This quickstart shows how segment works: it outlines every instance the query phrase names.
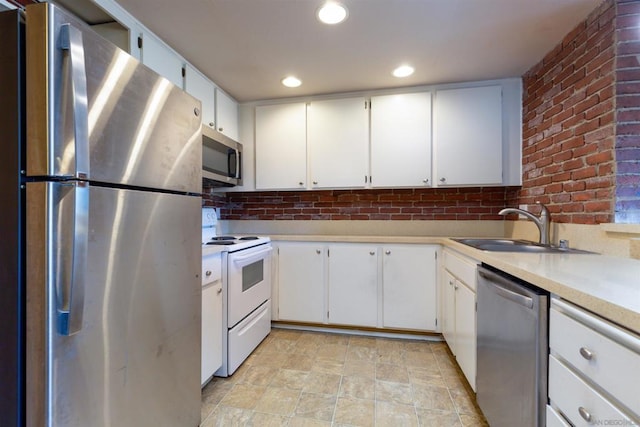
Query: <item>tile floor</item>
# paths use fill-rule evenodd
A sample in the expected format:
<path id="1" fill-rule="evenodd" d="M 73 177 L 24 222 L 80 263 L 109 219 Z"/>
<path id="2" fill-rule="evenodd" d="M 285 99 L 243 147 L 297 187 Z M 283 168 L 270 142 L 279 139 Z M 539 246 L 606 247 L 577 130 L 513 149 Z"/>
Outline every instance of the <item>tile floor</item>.
<path id="1" fill-rule="evenodd" d="M 237 371 L 229 378 L 214 378 L 202 391 L 202 427 L 223 426 L 441 426 L 488 426 L 475 404 L 473 394 L 454 361 L 445 343 L 370 337 L 279 329 L 274 328 L 271 333 Z"/>

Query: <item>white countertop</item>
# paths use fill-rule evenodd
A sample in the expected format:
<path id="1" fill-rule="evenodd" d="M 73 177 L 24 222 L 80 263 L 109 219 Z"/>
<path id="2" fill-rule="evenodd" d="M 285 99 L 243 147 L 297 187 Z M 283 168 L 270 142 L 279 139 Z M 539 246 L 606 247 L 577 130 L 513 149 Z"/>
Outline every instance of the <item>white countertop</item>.
<path id="1" fill-rule="evenodd" d="M 496 252 L 489 252 L 476 249 L 450 239 L 441 237 L 373 236 L 288 235 L 270 236 L 273 241 L 299 241 L 324 242 L 440 244 L 511 274 L 570 301 L 635 332 L 640 334 L 640 260 L 594 254 L 551 254 Z"/>

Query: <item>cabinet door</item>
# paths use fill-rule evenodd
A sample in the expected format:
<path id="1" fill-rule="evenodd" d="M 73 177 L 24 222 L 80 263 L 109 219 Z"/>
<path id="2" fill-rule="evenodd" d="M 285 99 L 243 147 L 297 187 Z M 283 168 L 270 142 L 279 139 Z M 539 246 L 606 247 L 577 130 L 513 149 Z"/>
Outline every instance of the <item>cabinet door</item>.
<path id="1" fill-rule="evenodd" d="M 329 323 L 335 324 L 377 327 L 378 300 L 377 265 L 378 260 L 377 247 L 371 245 L 357 244 L 345 244 L 329 246 Z"/>
<path id="2" fill-rule="evenodd" d="M 431 95 L 428 91 L 423 93 L 402 94 L 372 97 L 371 102 L 371 187 L 413 187 L 430 186 L 431 172 Z"/>
<path id="3" fill-rule="evenodd" d="M 202 123 L 214 128 L 215 128 L 215 85 L 189 64 L 186 64 L 185 85 L 185 91 L 202 101 L 202 109 L 201 113 Z"/>
<path id="4" fill-rule="evenodd" d="M 238 105 L 236 101 L 219 88 L 216 87 L 216 119 L 215 123 L 217 130 L 232 139 L 238 141 Z"/>
<path id="5" fill-rule="evenodd" d="M 278 281 L 279 319 L 304 322 L 322 323 L 325 319 L 325 268 L 326 250 L 322 245 L 315 243 L 282 242 L 278 244 Z"/>
<path id="6" fill-rule="evenodd" d="M 303 189 L 306 185 L 306 163 L 307 159 L 306 142 L 306 104 L 302 103 L 288 104 L 256 107 L 255 114 L 256 140 L 255 144 L 256 160 L 256 189 Z"/>
<path id="7" fill-rule="evenodd" d="M 383 326 L 389 328 L 398 328 L 424 330 L 436 330 L 436 249 L 432 247 L 411 245 L 388 245 L 383 247 L 382 262 L 383 274 Z"/>
<path id="8" fill-rule="evenodd" d="M 368 171 L 368 112 L 364 98 L 351 98 L 313 102 L 309 105 L 307 113 L 308 127 L 308 144 L 310 152 L 310 174 L 313 188 L 364 187 Z"/>
<path id="9" fill-rule="evenodd" d="M 442 291 L 442 323 L 441 327 L 443 336 L 454 355 L 457 353 L 456 347 L 455 332 L 455 291 L 456 281 L 455 277 L 445 270 Z"/>
<path id="10" fill-rule="evenodd" d="M 455 303 L 456 359 L 471 387 L 475 392 L 476 388 L 475 380 L 476 375 L 476 294 L 464 284 L 461 282 L 457 281 L 457 288 L 455 292 Z"/>
<path id="11" fill-rule="evenodd" d="M 201 359 L 201 384 L 203 385 L 222 365 L 222 285 L 221 281 L 216 281 L 203 288 L 202 293 L 202 327 L 201 350 L 202 354 Z"/>
<path id="12" fill-rule="evenodd" d="M 434 148 L 437 185 L 477 185 L 502 183 L 502 93 L 501 86 L 478 87 L 436 91 L 434 103 Z"/>
<path id="13" fill-rule="evenodd" d="M 144 64 L 179 87 L 183 89 L 183 76 L 182 74 L 183 60 L 165 44 L 153 34 L 147 31 L 141 31 L 142 40 L 141 59 Z"/>

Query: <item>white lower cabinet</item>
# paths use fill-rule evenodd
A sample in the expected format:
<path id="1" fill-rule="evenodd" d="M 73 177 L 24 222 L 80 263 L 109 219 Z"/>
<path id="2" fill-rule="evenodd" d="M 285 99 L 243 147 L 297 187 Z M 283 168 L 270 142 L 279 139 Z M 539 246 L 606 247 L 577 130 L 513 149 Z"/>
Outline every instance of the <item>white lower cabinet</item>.
<path id="1" fill-rule="evenodd" d="M 436 331 L 437 304 L 436 295 L 436 254 L 439 247 L 432 245 L 422 245 L 302 242 L 277 242 L 278 270 L 276 283 L 277 287 L 279 320 L 287 321 L 363 327 L 428 331 Z"/>
<path id="2" fill-rule="evenodd" d="M 277 244 L 278 297 L 279 301 L 277 317 L 281 320 L 285 320 L 301 322 L 322 323 L 325 319 L 325 284 L 326 248 L 323 244 L 302 242 L 288 242 Z"/>
<path id="3" fill-rule="evenodd" d="M 436 330 L 436 258 L 437 248 L 433 246 L 401 245 L 387 245 L 382 248 L 382 260 L 383 314 L 382 321 L 384 328 L 394 328 L 424 330 Z"/>
<path id="4" fill-rule="evenodd" d="M 477 348 L 476 341 L 476 271 L 477 261 L 446 249 L 443 255 L 444 272 L 442 286 L 442 333 L 471 387 L 475 392 L 476 386 L 476 352 Z"/>
<path id="5" fill-rule="evenodd" d="M 378 261 L 376 245 L 360 244 L 348 244 L 334 244 L 329 247 L 329 323 L 334 324 L 376 327 L 378 316 L 378 284 L 377 269 Z"/>
<path id="6" fill-rule="evenodd" d="M 201 278 L 203 283 L 202 294 L 202 319 L 201 342 L 201 385 L 204 386 L 213 375 L 222 365 L 222 291 L 221 254 L 217 253 L 203 257 Z"/>
<path id="7" fill-rule="evenodd" d="M 549 332 L 550 330 L 549 383 L 548 392 L 551 405 L 573 426 L 601 425 L 640 425 L 640 394 L 637 390 L 637 384 L 640 377 L 640 337 L 572 304 L 554 297 L 551 303 Z"/>

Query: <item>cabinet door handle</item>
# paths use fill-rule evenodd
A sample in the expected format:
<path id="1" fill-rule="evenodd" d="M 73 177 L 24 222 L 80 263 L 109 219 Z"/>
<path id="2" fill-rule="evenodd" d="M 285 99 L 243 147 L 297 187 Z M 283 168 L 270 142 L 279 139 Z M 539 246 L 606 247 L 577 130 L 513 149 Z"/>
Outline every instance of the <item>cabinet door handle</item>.
<path id="1" fill-rule="evenodd" d="M 220 287 L 217 291 L 216 293 L 219 294 L 223 293 L 222 292 L 222 288 Z"/>
<path id="2" fill-rule="evenodd" d="M 215 126 L 214 122 L 209 122 L 209 126 L 213 128 L 215 128 Z"/>
<path id="3" fill-rule="evenodd" d="M 304 182 L 300 181 L 299 184 L 301 186 L 305 185 L 304 184 Z"/>
<path id="4" fill-rule="evenodd" d="M 373 256 L 374 254 L 375 256 L 375 251 L 370 251 L 369 254 Z"/>
<path id="5" fill-rule="evenodd" d="M 221 127 L 217 129 L 221 132 L 223 132 L 223 128 Z"/>
<path id="6" fill-rule="evenodd" d="M 449 283 L 450 286 L 453 286 L 454 282 L 450 280 Z"/>
<path id="7" fill-rule="evenodd" d="M 212 275 L 212 271 L 206 271 L 205 276 L 208 277 Z"/>
<path id="8" fill-rule="evenodd" d="M 321 254 L 321 250 L 320 249 L 316 249 L 316 253 L 319 254 Z"/>
<path id="9" fill-rule="evenodd" d="M 317 181 L 313 181 L 313 184 L 316 185 L 319 183 Z"/>
<path id="10" fill-rule="evenodd" d="M 579 351 L 582 357 L 587 360 L 592 360 L 593 356 L 593 352 L 588 349 L 585 347 L 581 347 Z"/>
<path id="11" fill-rule="evenodd" d="M 425 184 L 429 182 L 429 180 L 425 178 L 424 180 L 423 178 L 423 183 L 425 183 Z"/>
<path id="12" fill-rule="evenodd" d="M 458 285 L 454 285 L 454 290 L 458 290 L 459 286 L 458 288 Z"/>
<path id="13" fill-rule="evenodd" d="M 446 178 L 442 177 L 441 179 L 440 177 L 440 182 L 444 183 L 446 180 Z"/>
<path id="14" fill-rule="evenodd" d="M 580 415 L 585 421 L 590 422 L 592 421 L 592 416 L 584 407 L 580 407 L 579 406 L 578 411 Z"/>
<path id="15" fill-rule="evenodd" d="M 392 253 L 390 252 L 392 251 L 389 250 L 385 251 L 386 256 L 387 255 L 390 255 Z"/>

